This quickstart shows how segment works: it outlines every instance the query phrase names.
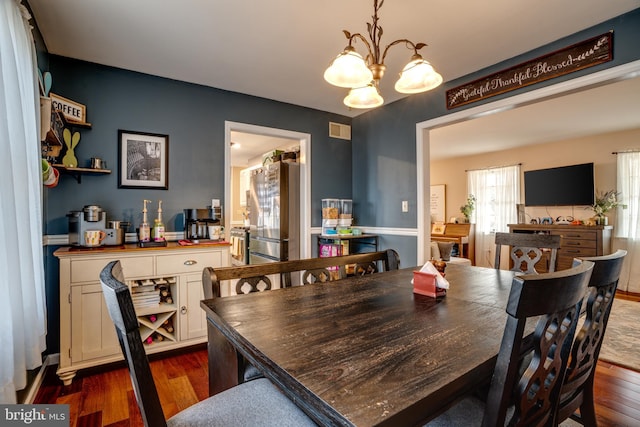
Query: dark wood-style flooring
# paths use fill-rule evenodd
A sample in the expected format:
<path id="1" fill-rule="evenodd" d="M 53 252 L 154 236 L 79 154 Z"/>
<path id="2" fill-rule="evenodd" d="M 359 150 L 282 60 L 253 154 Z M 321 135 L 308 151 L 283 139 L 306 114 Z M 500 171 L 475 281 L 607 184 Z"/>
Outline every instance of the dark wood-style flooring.
<path id="1" fill-rule="evenodd" d="M 70 427 L 108 427 L 143 426 L 129 378 L 127 369 L 122 365 L 114 367 L 80 371 L 70 386 L 63 386 L 55 374 L 55 365 L 48 370 L 34 403 L 58 403 L 70 405 Z M 208 396 L 207 353 L 205 348 L 200 347 L 189 351 L 151 360 L 151 367 L 166 418 Z M 640 373 L 600 361 L 597 368 L 595 385 L 596 407 L 599 426 L 640 426 Z"/>

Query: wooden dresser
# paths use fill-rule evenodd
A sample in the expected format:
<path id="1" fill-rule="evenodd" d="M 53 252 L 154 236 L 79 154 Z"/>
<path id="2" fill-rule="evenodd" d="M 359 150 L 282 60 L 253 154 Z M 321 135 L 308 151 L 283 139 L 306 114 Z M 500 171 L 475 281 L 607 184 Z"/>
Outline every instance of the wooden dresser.
<path id="1" fill-rule="evenodd" d="M 455 223 L 445 223 L 445 234 L 431 234 L 431 241 L 440 242 L 454 242 L 458 248 L 459 257 L 468 258 L 471 262 L 473 266 L 475 264 L 474 224 L 466 223 L 459 224 Z"/>
<path id="2" fill-rule="evenodd" d="M 514 233 L 542 233 L 555 235 L 559 235 L 562 237 L 560 250 L 558 250 L 556 270 L 561 270 L 571 268 L 574 257 L 585 257 L 606 255 L 611 253 L 611 242 L 613 226 L 551 225 L 527 224 L 508 224 L 509 230 Z"/>

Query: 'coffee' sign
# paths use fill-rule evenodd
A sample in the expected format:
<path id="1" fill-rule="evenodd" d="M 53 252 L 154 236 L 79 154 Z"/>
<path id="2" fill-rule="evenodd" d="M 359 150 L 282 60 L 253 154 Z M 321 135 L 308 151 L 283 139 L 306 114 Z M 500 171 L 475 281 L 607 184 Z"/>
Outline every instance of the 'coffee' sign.
<path id="1" fill-rule="evenodd" d="M 612 60 L 612 31 L 566 48 L 493 74 L 447 91 L 446 96 L 448 110 L 453 108 L 517 89 L 599 64 Z"/>
<path id="2" fill-rule="evenodd" d="M 53 110 L 59 110 L 67 121 L 83 123 L 87 122 L 86 121 L 86 107 L 82 104 L 76 102 L 55 94 L 50 92 L 50 94 L 52 105 Z"/>

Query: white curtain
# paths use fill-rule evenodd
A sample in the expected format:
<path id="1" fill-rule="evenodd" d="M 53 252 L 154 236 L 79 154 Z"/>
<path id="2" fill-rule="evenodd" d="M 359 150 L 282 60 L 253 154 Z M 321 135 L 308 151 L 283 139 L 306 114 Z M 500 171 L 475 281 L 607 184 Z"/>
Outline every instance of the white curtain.
<path id="1" fill-rule="evenodd" d="M 41 354 L 45 349 L 46 313 L 42 245 L 41 182 L 41 161 L 38 125 L 39 119 L 38 82 L 35 61 L 35 50 L 28 20 L 28 11 L 16 0 L 0 0 L 0 142 L 1 146 L 0 165 L 0 210 L 2 217 L 0 231 L 0 403 L 16 403 L 15 391 L 26 387 L 26 370 L 36 368 L 42 364 Z"/>
<path id="2" fill-rule="evenodd" d="M 617 190 L 620 194 L 622 203 L 628 207 L 626 209 L 618 208 L 616 214 L 616 221 L 614 245 L 615 250 L 621 248 L 628 251 L 619 282 L 619 289 L 631 292 L 640 293 L 640 152 L 620 152 L 617 156 Z"/>
<path id="3" fill-rule="evenodd" d="M 520 203 L 520 165 L 468 171 L 468 192 L 476 197 L 475 222 L 475 259 L 478 266 L 492 267 L 495 259 L 495 232 L 509 231 L 507 225 L 517 223 L 517 203 Z"/>

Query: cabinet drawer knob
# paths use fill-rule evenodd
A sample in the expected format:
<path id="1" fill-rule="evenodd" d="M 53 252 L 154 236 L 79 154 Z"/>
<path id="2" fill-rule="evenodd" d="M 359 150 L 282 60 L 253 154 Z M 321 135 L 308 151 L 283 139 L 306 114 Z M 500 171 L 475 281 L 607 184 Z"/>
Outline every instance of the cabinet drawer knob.
<path id="1" fill-rule="evenodd" d="M 187 308 L 186 306 L 182 306 L 180 310 L 183 315 L 187 313 Z"/>
<path id="2" fill-rule="evenodd" d="M 189 266 L 197 264 L 197 261 L 195 260 L 188 260 L 184 262 L 184 266 L 185 265 Z"/>

